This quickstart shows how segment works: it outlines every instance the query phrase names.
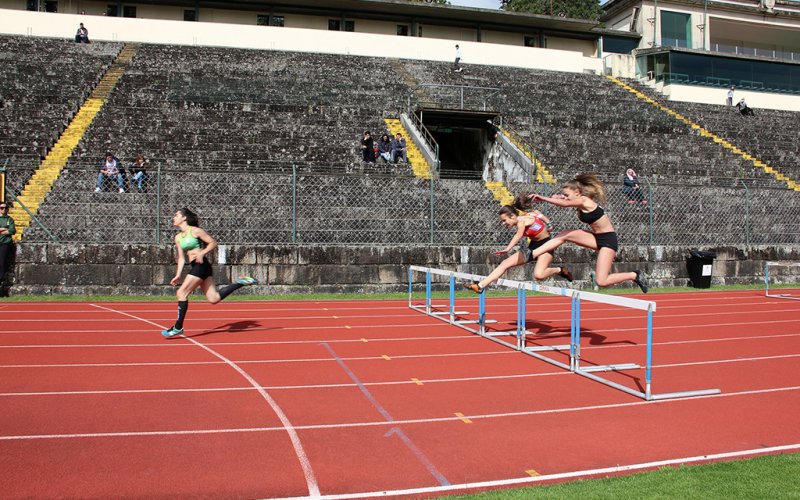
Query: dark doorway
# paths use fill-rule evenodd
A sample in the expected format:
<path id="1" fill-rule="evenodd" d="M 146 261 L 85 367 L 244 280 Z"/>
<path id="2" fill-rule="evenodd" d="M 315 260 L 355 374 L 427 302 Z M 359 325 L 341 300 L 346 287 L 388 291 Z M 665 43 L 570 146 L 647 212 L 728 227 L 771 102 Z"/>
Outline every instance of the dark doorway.
<path id="1" fill-rule="evenodd" d="M 496 129 L 491 123 L 499 114 L 492 112 L 456 111 L 429 109 L 420 109 L 417 113 L 423 124 L 428 130 L 439 145 L 440 175 L 444 177 L 480 178 L 487 163 L 488 157 L 495 140 Z"/>

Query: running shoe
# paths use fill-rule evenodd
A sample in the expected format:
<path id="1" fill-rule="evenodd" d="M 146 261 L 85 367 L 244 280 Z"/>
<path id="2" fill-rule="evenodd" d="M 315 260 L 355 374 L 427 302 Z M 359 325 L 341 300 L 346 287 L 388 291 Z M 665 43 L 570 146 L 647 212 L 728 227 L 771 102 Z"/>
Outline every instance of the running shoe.
<path id="1" fill-rule="evenodd" d="M 180 335 L 182 335 L 184 330 L 181 328 L 182 329 L 177 329 L 173 326 L 166 330 L 163 330 L 161 333 L 164 337 L 169 338 Z"/>
<path id="2" fill-rule="evenodd" d="M 258 283 L 258 280 L 252 277 L 248 276 L 240 276 L 237 281 L 238 284 L 246 286 L 253 285 Z"/>
<path id="3" fill-rule="evenodd" d="M 560 276 L 571 282 L 573 281 L 573 276 L 569 269 L 565 266 L 561 266 L 560 271 L 558 274 Z"/>
<path id="4" fill-rule="evenodd" d="M 463 284 L 465 288 L 466 288 L 476 293 L 483 293 L 484 289 L 480 287 L 478 283 L 476 282 L 464 282 Z"/>
<path id="5" fill-rule="evenodd" d="M 644 271 L 636 270 L 636 277 L 634 281 L 641 289 L 643 293 L 647 293 L 649 289 L 648 279 Z"/>

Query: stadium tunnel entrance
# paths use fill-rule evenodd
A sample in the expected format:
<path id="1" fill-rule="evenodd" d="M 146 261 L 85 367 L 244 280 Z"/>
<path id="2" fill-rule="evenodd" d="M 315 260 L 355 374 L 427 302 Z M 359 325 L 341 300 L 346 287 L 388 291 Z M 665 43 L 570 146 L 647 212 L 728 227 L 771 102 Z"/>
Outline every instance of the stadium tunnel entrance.
<path id="1" fill-rule="evenodd" d="M 447 178 L 481 178 L 494 144 L 497 130 L 493 123 L 494 119 L 500 115 L 496 112 L 461 110 L 423 109 L 417 110 L 417 115 L 439 145 L 440 177 Z"/>

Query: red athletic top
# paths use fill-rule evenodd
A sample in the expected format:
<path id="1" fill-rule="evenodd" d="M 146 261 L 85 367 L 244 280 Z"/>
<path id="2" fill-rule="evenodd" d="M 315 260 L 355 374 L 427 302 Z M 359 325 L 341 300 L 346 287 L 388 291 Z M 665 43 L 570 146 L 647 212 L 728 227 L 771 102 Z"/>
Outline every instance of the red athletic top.
<path id="1" fill-rule="evenodd" d="M 546 225 L 537 215 L 533 214 L 526 214 L 521 216 L 534 218 L 534 222 L 525 228 L 524 235 L 529 238 L 533 239 L 546 229 Z"/>

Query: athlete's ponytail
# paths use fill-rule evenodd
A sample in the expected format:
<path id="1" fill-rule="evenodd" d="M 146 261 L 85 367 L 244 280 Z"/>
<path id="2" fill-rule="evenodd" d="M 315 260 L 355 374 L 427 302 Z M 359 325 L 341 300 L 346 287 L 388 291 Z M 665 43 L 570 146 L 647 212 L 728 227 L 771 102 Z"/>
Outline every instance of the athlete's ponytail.
<path id="1" fill-rule="evenodd" d="M 582 195 L 587 197 L 600 203 L 606 203 L 607 200 L 603 183 L 593 174 L 579 174 L 573 179 L 565 183 L 563 187 L 579 190 Z"/>
<path id="2" fill-rule="evenodd" d="M 185 207 L 178 210 L 185 218 L 186 216 L 186 221 L 189 226 L 195 227 L 199 227 L 199 220 L 197 214 L 192 211 L 188 208 Z"/>

